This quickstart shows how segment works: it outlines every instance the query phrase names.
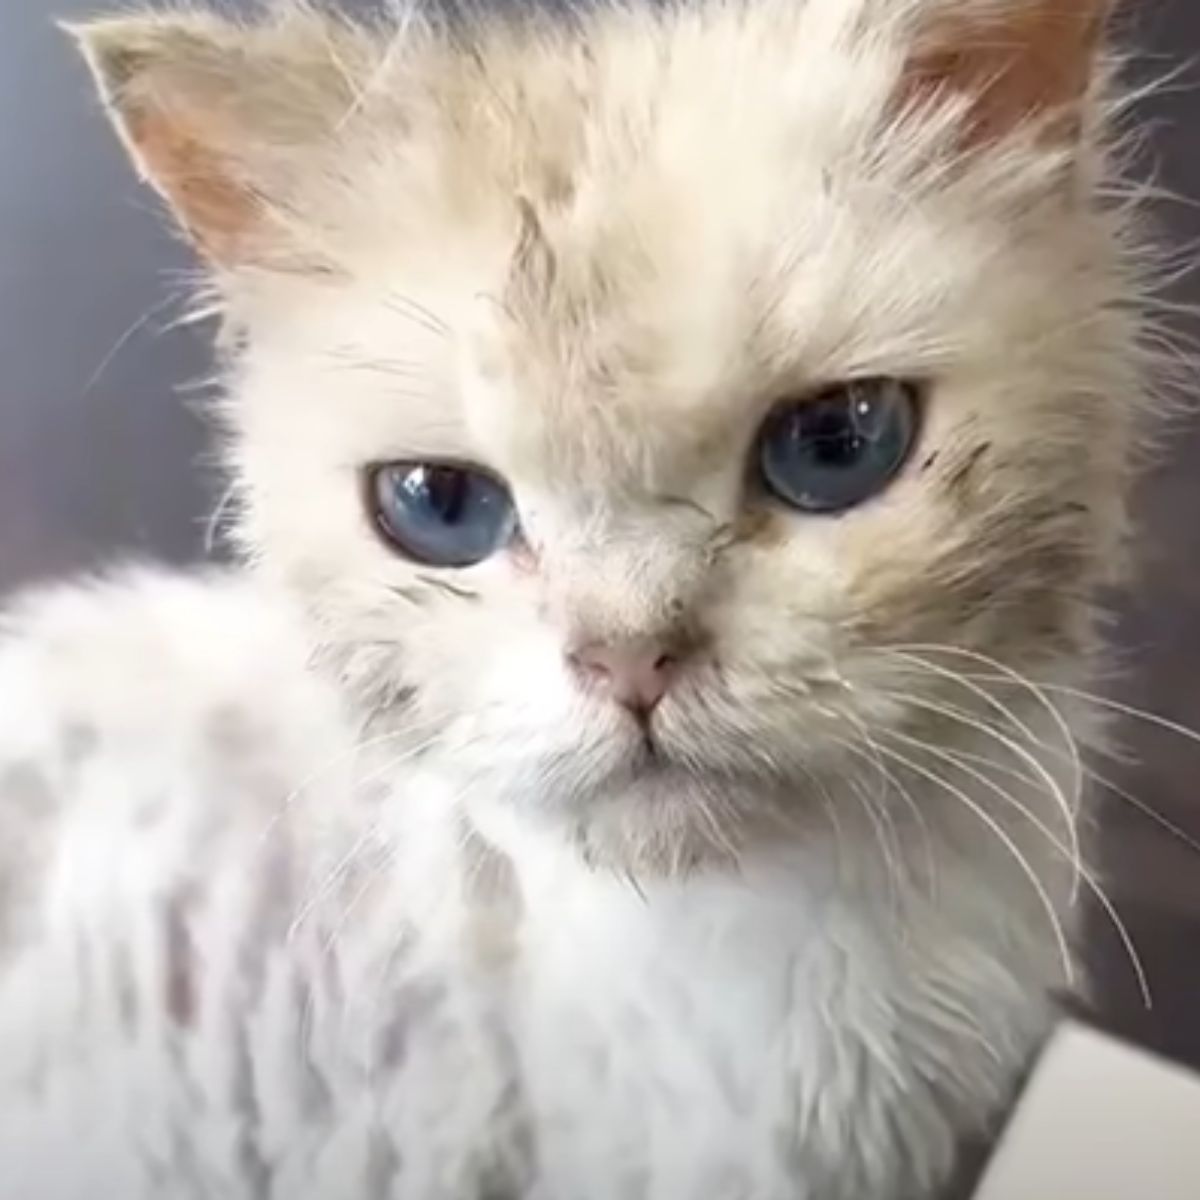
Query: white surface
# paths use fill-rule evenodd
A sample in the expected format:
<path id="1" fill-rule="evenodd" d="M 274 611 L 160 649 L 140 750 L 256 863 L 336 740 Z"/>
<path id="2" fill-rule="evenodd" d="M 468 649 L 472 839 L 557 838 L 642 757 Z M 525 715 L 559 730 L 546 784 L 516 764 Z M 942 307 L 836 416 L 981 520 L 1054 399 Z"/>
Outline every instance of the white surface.
<path id="1" fill-rule="evenodd" d="M 1050 1045 L 987 1175 L 976 1200 L 1200 1200 L 1200 1080 L 1148 1056 L 1082 1028 L 1069 1026 Z"/>

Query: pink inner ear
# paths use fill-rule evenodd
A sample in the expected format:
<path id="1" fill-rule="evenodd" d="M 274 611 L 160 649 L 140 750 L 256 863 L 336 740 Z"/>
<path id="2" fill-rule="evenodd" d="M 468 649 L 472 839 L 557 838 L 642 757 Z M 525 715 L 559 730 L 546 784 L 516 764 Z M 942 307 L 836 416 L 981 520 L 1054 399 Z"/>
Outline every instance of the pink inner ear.
<path id="1" fill-rule="evenodd" d="M 923 46 L 909 63 L 901 98 L 906 105 L 942 91 L 967 95 L 972 100 L 965 141 L 970 145 L 986 144 L 1004 136 L 1029 119 L 1049 118 L 1045 135 L 1066 141 L 1077 136 L 1085 98 L 1105 22 L 1109 0 L 1019 0 L 1008 13 L 985 19 L 949 15 L 941 18 L 922 40 Z"/>
<path id="2" fill-rule="evenodd" d="M 186 117 L 161 108 L 145 107 L 132 111 L 127 118 L 127 133 L 148 175 L 171 204 L 189 235 L 206 255 L 219 264 L 230 264 L 245 257 L 246 245 L 261 217 L 260 203 L 251 189 L 236 179 L 230 167 L 213 147 L 213 142 Z"/>

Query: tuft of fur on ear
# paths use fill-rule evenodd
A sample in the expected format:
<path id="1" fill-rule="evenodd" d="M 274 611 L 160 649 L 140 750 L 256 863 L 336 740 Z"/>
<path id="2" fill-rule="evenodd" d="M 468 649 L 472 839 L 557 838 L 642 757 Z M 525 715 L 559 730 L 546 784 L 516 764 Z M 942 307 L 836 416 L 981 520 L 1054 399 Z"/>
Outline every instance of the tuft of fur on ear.
<path id="1" fill-rule="evenodd" d="M 1077 138 L 1084 125 L 1085 108 L 1113 0 L 936 0 L 921 11 L 917 48 L 906 73 L 906 98 L 919 100 L 948 95 L 962 96 L 968 104 L 964 141 L 969 147 L 990 143 L 1032 123 L 1042 137 L 1065 144 Z"/>
<path id="2" fill-rule="evenodd" d="M 352 72 L 363 54 L 349 29 L 298 8 L 272 23 L 244 26 L 208 13 L 180 12 L 111 17 L 63 27 L 76 39 L 94 75 L 107 110 L 140 173 L 166 199 L 186 233 L 207 258 L 221 267 L 294 263 L 299 249 L 288 242 L 289 206 L 294 199 L 297 159 L 318 154 L 332 135 L 339 115 L 354 103 Z"/>

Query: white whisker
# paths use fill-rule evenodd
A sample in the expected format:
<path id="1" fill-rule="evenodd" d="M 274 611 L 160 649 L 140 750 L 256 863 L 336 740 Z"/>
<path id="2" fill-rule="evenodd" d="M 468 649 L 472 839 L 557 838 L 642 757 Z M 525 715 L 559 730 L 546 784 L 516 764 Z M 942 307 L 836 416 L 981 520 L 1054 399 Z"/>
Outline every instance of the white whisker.
<path id="1" fill-rule="evenodd" d="M 287 941 L 293 941 L 301 928 L 320 902 L 331 892 L 345 875 L 352 869 L 360 855 L 381 832 L 381 823 L 377 820 L 370 823 L 323 878 L 319 885 L 312 890 L 291 921 L 286 936 Z"/>
<path id="2" fill-rule="evenodd" d="M 1058 947 L 1064 972 L 1069 986 L 1075 986 L 1075 971 L 1066 935 L 1054 904 L 1043 882 L 1011 835 L 977 802 L 964 790 L 921 764 L 913 761 L 892 748 L 880 745 L 880 750 L 906 768 L 919 774 L 957 799 L 989 829 L 1011 855 L 1028 879 L 1045 911 Z"/>
<path id="3" fill-rule="evenodd" d="M 180 300 L 180 293 L 172 293 L 163 300 L 153 305 L 132 322 L 117 339 L 92 373 L 83 388 L 83 397 L 89 395 L 127 344 L 154 319 Z"/>
<path id="4" fill-rule="evenodd" d="M 359 740 L 328 759 L 298 783 L 283 800 L 262 830 L 258 839 L 260 848 L 268 839 L 302 794 L 317 782 L 346 761 L 353 758 L 364 750 L 413 736 L 414 732 L 424 727 L 419 726 L 401 729 Z M 433 745 L 437 740 L 436 736 L 426 740 L 408 754 L 386 764 L 384 770 L 389 770 Z M 376 777 L 377 773 L 355 781 L 355 787 Z"/>
<path id="5" fill-rule="evenodd" d="M 1140 813 L 1179 840 L 1195 852 L 1200 853 L 1200 840 L 1159 812 L 1151 805 L 1084 762 L 1083 769 L 1086 777 L 1103 789 L 1129 804 Z M 1037 780 L 1014 767 L 998 764 L 982 755 L 975 755 L 956 749 L 955 754 L 990 766 L 996 770 L 1019 777 L 1027 783 L 1036 784 Z M 1064 751 L 1043 742 L 1038 742 L 1038 747 L 1051 755 L 1062 756 Z"/>
<path id="6" fill-rule="evenodd" d="M 824 781 L 810 768 L 800 765 L 799 769 L 818 791 L 823 809 L 827 816 L 834 833 L 835 850 L 838 860 L 839 877 L 844 876 L 845 866 L 844 844 L 845 838 L 844 830 L 837 810 L 837 805 Z"/>
<path id="7" fill-rule="evenodd" d="M 864 729 L 872 751 L 869 755 L 859 745 L 837 738 L 836 743 L 849 752 L 860 757 L 865 757 L 881 774 L 886 786 L 897 794 L 913 817 L 920 835 L 925 860 L 926 878 L 931 898 L 937 899 L 938 891 L 938 875 L 931 831 L 926 817 L 911 792 L 896 773 L 888 768 L 882 761 L 880 750 L 874 739 L 869 738 Z"/>
<path id="8" fill-rule="evenodd" d="M 1177 838 L 1194 851 L 1200 854 L 1200 840 L 1190 834 L 1180 826 L 1156 810 L 1149 804 L 1105 776 L 1089 767 L 1086 772 L 1097 784 L 1117 797 L 1125 801 L 1146 817 Z"/>
<path id="9" fill-rule="evenodd" d="M 902 877 L 895 826 L 884 806 L 878 804 L 878 796 L 871 796 L 853 780 L 847 779 L 852 794 L 858 797 L 872 827 L 880 850 L 893 913 L 898 911 L 900 883 Z"/>
<path id="10" fill-rule="evenodd" d="M 1035 684 L 1040 689 L 1059 692 L 1083 703 L 1092 704 L 1183 737 L 1200 745 L 1200 732 L 1171 719 L 1141 708 L 1119 702 L 1079 688 L 1039 681 Z M 1178 838 L 1192 849 L 1200 853 L 1200 839 L 1190 833 L 1142 799 L 1136 796 L 1092 768 L 1085 765 L 1084 770 L 1086 774 L 1111 793 L 1124 800 L 1165 831 Z M 1005 676 L 976 674 L 970 677 L 983 682 L 1004 682 Z"/>
<path id="11" fill-rule="evenodd" d="M 1062 787 L 1042 762 L 1028 750 L 996 727 L 952 705 L 945 705 L 906 693 L 894 693 L 895 698 L 938 715 L 984 734 L 1000 743 L 1028 764 L 1045 783 L 1051 795 L 1062 812 L 1073 850 L 1073 861 L 1079 865 L 1082 856 L 1075 812 Z M 1077 875 L 1072 885 L 1074 896 L 1079 890 L 1079 880 Z"/>
<path id="12" fill-rule="evenodd" d="M 1017 716 L 1009 706 L 1002 704 L 998 698 L 979 685 L 971 675 L 938 667 L 919 656 L 921 652 L 937 652 L 954 655 L 985 664 L 1031 695 L 1049 716 L 1062 735 L 1064 744 L 1069 748 L 1074 774 L 1074 809 L 1077 814 L 1082 802 L 1083 780 L 1083 763 L 1077 740 L 1065 716 L 1046 694 L 1045 689 L 1002 662 L 977 651 L 948 646 L 914 644 L 892 648 L 893 652 L 898 653 L 929 670 L 934 670 L 971 691 L 1000 712 L 1032 741 L 1037 741 L 1036 735 Z M 917 651 L 913 655 L 906 651 Z"/>
<path id="13" fill-rule="evenodd" d="M 1037 686 L 1048 691 L 1057 692 L 1083 702 L 1095 705 L 1173 733 L 1200 746 L 1200 732 L 1181 723 L 1144 709 L 1074 687 L 1039 681 Z M 986 679 L 986 676 L 974 675 L 975 679 Z"/>
<path id="14" fill-rule="evenodd" d="M 961 761 L 956 751 L 933 746 L 898 733 L 889 734 L 917 750 L 932 755 L 963 773 L 991 791 L 1030 822 L 1078 873 L 1095 896 L 1113 925 L 1129 958 L 1146 1008 L 1152 1009 L 1153 1001 L 1145 968 L 1127 927 L 1111 899 L 1102 887 L 1094 873 L 1084 864 L 1073 859 L 1067 846 L 1035 812 L 983 772 Z"/>

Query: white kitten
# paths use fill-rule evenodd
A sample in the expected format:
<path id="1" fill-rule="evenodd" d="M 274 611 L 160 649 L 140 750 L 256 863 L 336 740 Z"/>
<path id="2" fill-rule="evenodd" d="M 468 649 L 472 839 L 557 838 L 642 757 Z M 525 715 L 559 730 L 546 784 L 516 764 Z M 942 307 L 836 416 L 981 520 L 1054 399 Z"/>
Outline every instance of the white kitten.
<path id="1" fill-rule="evenodd" d="M 1122 213 L 1106 207 L 1100 0 L 700 0 L 684 6 L 602 6 L 566 15 L 359 27 L 290 3 L 246 27 L 200 12 L 117 18 L 78 31 L 125 143 L 206 257 L 233 342 L 226 410 L 247 566 L 228 575 L 121 574 L 17 602 L 0 656 L 0 1199 L 164 1197 L 403 1200 L 917 1200 L 947 1180 L 960 1139 L 988 1130 L 1052 1016 L 1052 992 L 1069 982 L 1074 899 L 1092 885 L 1080 862 L 1079 739 L 1092 735 L 1070 698 L 1095 656 L 1093 595 L 1119 561 L 1132 432 L 1145 398 L 1140 275 Z"/>

